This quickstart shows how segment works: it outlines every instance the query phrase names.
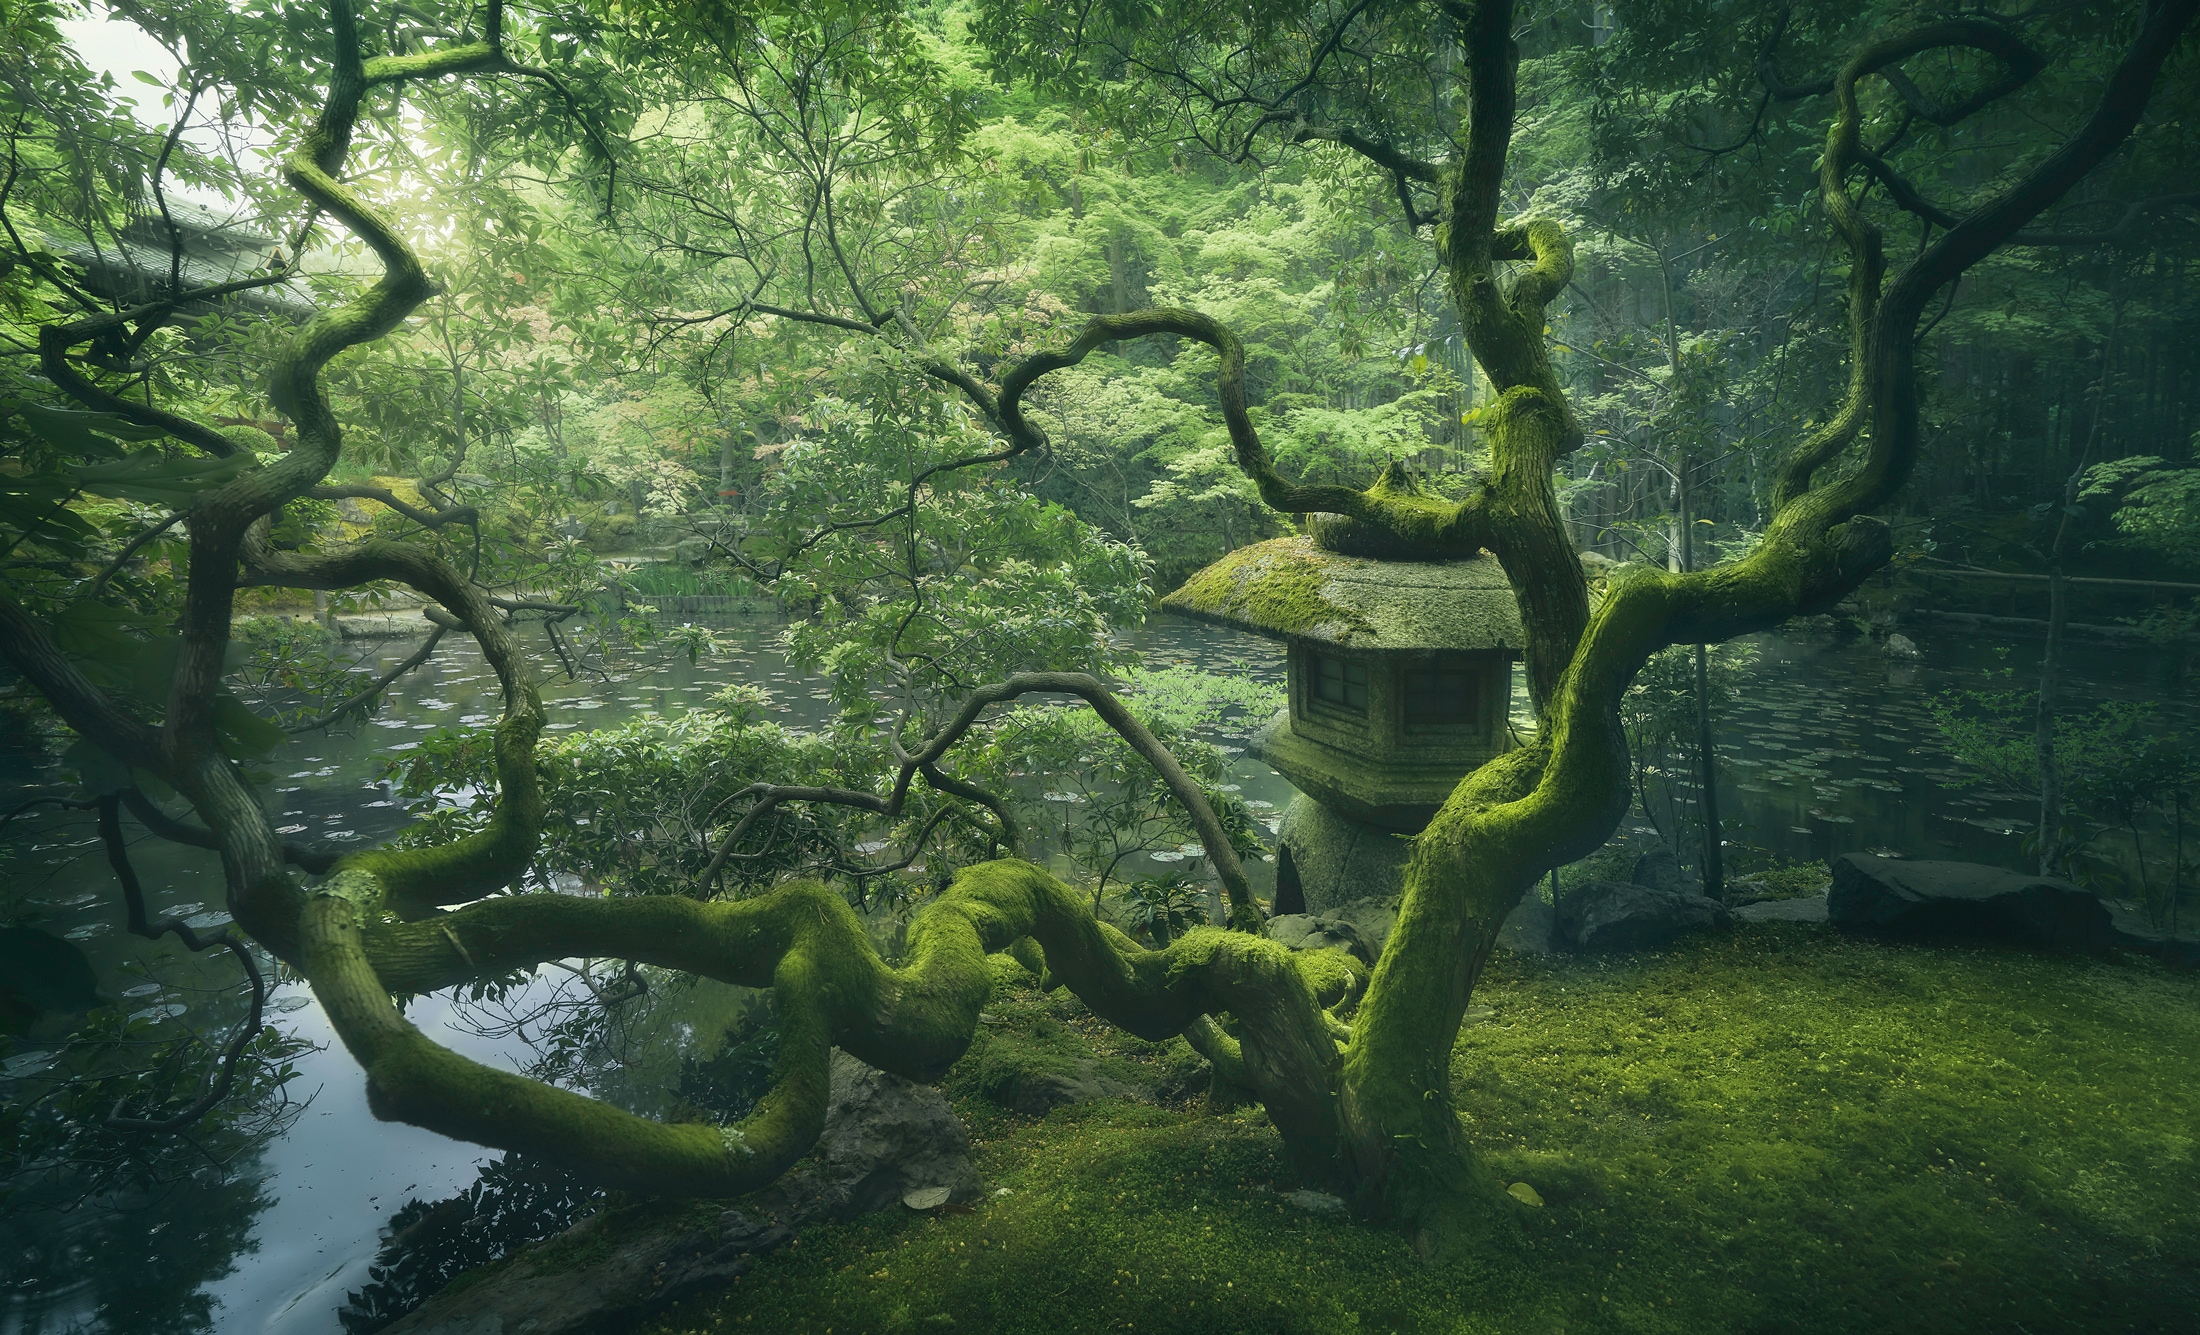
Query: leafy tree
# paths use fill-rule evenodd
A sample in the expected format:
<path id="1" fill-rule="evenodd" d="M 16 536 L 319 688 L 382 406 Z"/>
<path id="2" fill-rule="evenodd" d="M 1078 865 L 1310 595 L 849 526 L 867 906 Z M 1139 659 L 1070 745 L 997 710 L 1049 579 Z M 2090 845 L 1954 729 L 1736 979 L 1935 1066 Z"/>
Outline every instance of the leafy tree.
<path id="1" fill-rule="evenodd" d="M 1390 182 L 1402 219 L 1430 244 L 1455 325 L 1491 393 L 1476 424 L 1487 465 L 1434 492 L 1400 462 L 1373 480 L 1288 480 L 1249 405 L 1250 347 L 1215 315 L 1168 306 L 1105 313 L 986 358 L 946 344 L 966 228 L 908 228 L 907 248 L 850 249 L 836 162 L 899 169 L 948 151 L 969 129 L 950 96 L 883 122 L 862 114 L 870 91 L 906 107 L 952 78 L 901 12 L 850 7 L 744 16 L 705 9 L 600 39 L 709 82 L 710 108 L 780 145 L 746 164 L 787 195 L 758 246 L 739 251 L 751 274 L 815 284 L 816 303 L 784 307 L 753 286 L 697 323 L 735 344 L 755 315 L 863 341 L 897 375 L 922 375 L 960 394 L 978 420 L 966 453 L 914 409 L 902 468 L 874 475 L 893 503 L 861 516 L 825 506 L 810 527 L 764 535 L 752 558 L 774 580 L 847 534 L 891 535 L 892 553 L 847 548 L 863 582 L 912 586 L 891 628 L 848 605 L 850 657 L 874 652 L 905 696 L 869 716 L 881 760 L 861 784 L 756 781 L 716 848 L 726 856 L 783 805 L 832 805 L 895 823 L 937 800 L 1013 850 L 1019 837 L 1002 797 L 947 765 L 988 709 L 1034 692 L 1074 694 L 1162 776 L 1228 895 L 1230 928 L 1196 927 L 1151 951 L 1099 922 L 1072 887 L 1014 856 L 971 862 L 912 920 L 898 966 L 882 959 L 843 896 L 812 880 L 752 895 L 507 893 L 537 859 L 550 806 L 534 672 L 493 596 L 450 543 L 378 535 L 330 550 L 285 550 L 269 538 L 272 512 L 321 488 L 344 452 L 324 373 L 342 352 L 381 340 L 434 295 L 422 259 L 347 166 L 354 135 L 400 91 L 460 101 L 479 75 L 519 79 L 580 126 L 608 125 L 584 78 L 518 64 L 513 43 L 531 34 L 496 5 L 437 34 L 362 24 L 348 0 L 335 0 L 310 68 L 324 88 L 318 115 L 284 160 L 287 184 L 372 251 L 380 277 L 279 340 L 267 398 L 295 429 L 290 450 L 262 461 L 193 417 L 116 392 L 101 339 L 146 342 L 187 294 L 42 323 L 40 365 L 60 394 L 121 424 L 105 431 L 9 405 L 23 436 L 9 541 L 48 565 L 0 599 L 0 651 L 83 740 L 79 767 L 117 849 L 121 800 L 144 783 L 180 794 L 203 826 L 131 804 L 158 832 L 219 847 L 238 927 L 305 976 L 362 1067 L 376 1114 L 554 1161 L 599 1186 L 726 1196 L 769 1182 L 812 1147 L 823 1123 L 831 1046 L 915 1078 L 934 1078 L 963 1052 L 991 988 L 986 954 L 1011 951 L 1141 1037 L 1187 1034 L 1229 1086 L 1262 1102 L 1297 1173 L 1413 1230 L 1427 1250 L 1465 1245 L 1497 1205 L 1448 1097 L 1451 1047 L 1500 923 L 1542 874 L 1601 845 L 1629 805 L 1620 703 L 1642 662 L 1668 645 L 1716 643 L 1832 605 L 1892 555 L 1882 520 L 1920 455 L 1918 332 L 1945 291 L 2052 207 L 2131 136 L 2196 4 L 2164 0 L 2140 12 L 2127 45 L 2080 44 L 2047 74 L 2062 17 L 2032 32 L 1994 19 L 1824 15 L 1809 52 L 1835 70 L 1806 84 L 1768 83 L 1766 99 L 1827 98 L 1817 188 L 1846 268 L 1849 379 L 1835 414 L 1790 442 L 1766 490 L 1763 535 L 1744 557 L 1702 570 L 1626 570 L 1592 606 L 1557 499 L 1554 471 L 1586 438 L 1551 355 L 1548 312 L 1575 268 L 1567 226 L 1507 195 L 1525 72 L 1510 4 L 1283 4 L 1242 11 L 985 6 L 979 28 L 1004 68 L 1034 71 L 1130 127 L 1167 125 L 1245 161 L 1315 143 L 1358 153 Z M 942 601 L 934 533 L 914 521 L 936 493 L 999 513 L 1010 534 L 1051 521 L 996 494 L 984 469 L 1031 465 L 1047 438 L 1025 412 L 1027 390 L 1112 343 L 1188 338 L 1187 372 L 1211 371 L 1232 460 L 1271 512 L 1307 516 L 1325 547 L 1382 556 L 1496 555 L 1520 601 L 1535 738 L 1467 776 L 1415 846 L 1396 930 L 1370 979 L 1333 951 L 1291 953 L 1249 931 L 1259 920 L 1227 823 L 1170 748 L 1098 678 L 1046 658 L 1072 643 L 1047 629 L 964 670 L 998 672 L 1002 656 L 1038 655 L 994 681 L 958 674 L 950 639 L 903 659 L 900 628 Z M 477 820 L 331 861 L 283 843 L 254 793 L 248 761 L 270 727 L 223 690 L 239 587 L 350 588 L 376 580 L 412 586 L 482 647 L 505 704 L 485 752 L 496 794 Z M 587 955 L 773 989 L 779 1038 L 772 1092 L 738 1120 L 659 1120 L 456 1056 L 411 1027 L 392 999 Z M 1937 220 L 1896 160 L 1919 119 L 1956 133 L 1979 112 L 2020 107 L 2037 79 L 2048 94 L 2088 88 L 2080 123 L 2046 153 L 1990 152 L 1993 175 Z M 164 603 L 117 606 L 91 587 L 96 532 L 71 506 L 104 485 L 187 514 L 183 577 Z M 1885 226 L 1923 216 L 1934 228 L 1897 269 L 1885 258 Z M 447 532 L 464 510 L 432 475 L 416 525 Z M 174 457 L 95 443 L 132 434 L 173 438 Z M 715 260 L 660 214 L 666 243 L 707 271 Z M 672 212 L 709 206 L 700 187 L 667 195 Z"/>
<path id="2" fill-rule="evenodd" d="M 1628 688 L 1619 708 L 1626 731 L 1636 803 L 1677 856 L 1686 861 L 1701 848 L 1691 833 L 1700 838 L 1703 825 L 1700 802 L 1701 782 L 1706 771 L 1700 751 L 1698 685 L 1692 648 L 1668 648 L 1651 656 Z M 1744 672 L 1757 656 L 1753 645 L 1723 645 L 1708 658 L 1709 711 L 1722 714 L 1731 707 Z"/>
<path id="3" fill-rule="evenodd" d="M 2094 466 L 2086 473 L 2078 500 L 2112 500 L 2114 526 L 2133 545 L 2186 566 L 2200 565 L 2200 468 L 2171 465 L 2158 456 L 2140 455 Z"/>

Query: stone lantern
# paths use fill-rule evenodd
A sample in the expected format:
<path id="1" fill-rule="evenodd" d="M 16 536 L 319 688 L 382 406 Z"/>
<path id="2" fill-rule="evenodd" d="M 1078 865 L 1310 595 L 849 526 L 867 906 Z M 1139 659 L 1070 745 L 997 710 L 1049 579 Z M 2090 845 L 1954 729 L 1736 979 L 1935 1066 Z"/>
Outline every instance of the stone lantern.
<path id="1" fill-rule="evenodd" d="M 1462 776 L 1515 745 L 1509 720 L 1513 663 L 1524 641 L 1516 600 L 1499 562 L 1487 555 L 1444 561 L 1378 560 L 1330 552 L 1304 536 L 1271 540 L 1238 550 L 1198 573 L 1161 603 L 1168 610 L 1286 643 L 1288 704 L 1262 731 L 1255 746 L 1263 759 L 1300 789 L 1280 828 L 1275 911 L 1322 913 L 1360 899 L 1387 898 L 1400 888 L 1408 837 L 1426 826 Z"/>

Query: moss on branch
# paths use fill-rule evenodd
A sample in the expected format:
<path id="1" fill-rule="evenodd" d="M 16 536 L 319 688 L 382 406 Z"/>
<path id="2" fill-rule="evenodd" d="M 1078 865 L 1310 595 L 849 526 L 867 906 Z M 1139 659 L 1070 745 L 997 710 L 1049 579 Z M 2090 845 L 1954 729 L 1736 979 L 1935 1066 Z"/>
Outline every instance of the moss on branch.
<path id="1" fill-rule="evenodd" d="M 1265 1105 L 1307 1177 L 1331 1182 L 1338 1169 L 1333 1007 L 1354 993 L 1352 967 L 1241 932 L 1198 928 L 1161 951 L 1147 950 L 1093 917 L 1080 894 L 1031 863 L 1005 860 L 970 867 L 910 925 L 907 965 L 887 967 L 842 897 L 815 883 L 792 884 L 757 899 L 706 903 L 671 898 L 595 901 L 552 895 L 503 896 L 418 924 L 387 917 L 382 878 L 361 865 L 346 866 L 309 905 L 305 969 L 345 1044 L 366 1068 L 376 1114 L 485 1144 L 547 1155 L 614 1186 L 663 1194 L 729 1195 L 767 1181 L 808 1149 L 822 1123 L 824 1055 L 836 1045 L 873 1064 L 917 1080 L 936 1079 L 965 1052 L 993 983 L 987 955 L 1009 951 L 1036 962 L 1106 1020 L 1156 1042 L 1201 1027 L 1202 1016 L 1227 1012 L 1239 1025 L 1234 1066 Z M 729 1130 L 668 1126 L 476 1064 L 436 1046 L 404 1021 L 388 998 L 574 955 L 616 955 L 776 991 L 783 1041 L 773 1093 L 754 1116 Z"/>

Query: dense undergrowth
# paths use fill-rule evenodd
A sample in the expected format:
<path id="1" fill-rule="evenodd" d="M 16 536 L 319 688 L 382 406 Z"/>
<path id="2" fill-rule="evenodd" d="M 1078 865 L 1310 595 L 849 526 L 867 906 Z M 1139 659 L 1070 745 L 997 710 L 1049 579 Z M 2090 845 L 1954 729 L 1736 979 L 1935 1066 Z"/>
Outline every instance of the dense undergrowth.
<path id="1" fill-rule="evenodd" d="M 980 1092 L 1018 1064 L 1052 1070 L 1088 1057 L 1121 1074 L 1142 1061 L 1163 1085 L 1172 1054 L 1109 1040 L 1073 999 L 1018 987 L 996 1003 L 985 1039 L 946 1084 L 971 1127 L 990 1194 L 973 1212 L 934 1219 L 901 1211 L 816 1230 L 723 1293 L 691 1303 L 650 1327 L 655 1332 L 1105 1331 L 1476 1332 L 1641 1331 L 2187 1331 L 2200 1304 L 2200 979 L 2136 960 L 2104 961 L 1844 940 L 1823 930 L 1764 923 L 1657 954 L 1600 960 L 1500 956 L 1453 1057 L 1460 1107 L 1503 1180 L 1530 1184 L 1545 1205 L 1509 1207 L 1461 1263 L 1422 1263 L 1401 1233 L 1310 1213 L 1287 1202 L 1280 1142 L 1257 1111 L 1210 1117 L 1191 1099 L 1154 1105 L 1112 1099 L 1019 1118 Z"/>

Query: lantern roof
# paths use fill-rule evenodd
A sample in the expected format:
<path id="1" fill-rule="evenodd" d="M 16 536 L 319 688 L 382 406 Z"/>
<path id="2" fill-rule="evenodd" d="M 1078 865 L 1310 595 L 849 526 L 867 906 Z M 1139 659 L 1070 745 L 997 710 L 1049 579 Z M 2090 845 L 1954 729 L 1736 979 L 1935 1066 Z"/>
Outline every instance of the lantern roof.
<path id="1" fill-rule="evenodd" d="M 1309 536 L 1293 536 L 1242 547 L 1193 575 L 1182 587 L 1160 600 L 1165 610 L 1284 641 L 1303 641 L 1366 650 L 1520 650 L 1525 640 L 1515 597 L 1499 561 L 1488 555 L 1441 561 L 1382 560 L 1336 554 L 1319 548 Z"/>

